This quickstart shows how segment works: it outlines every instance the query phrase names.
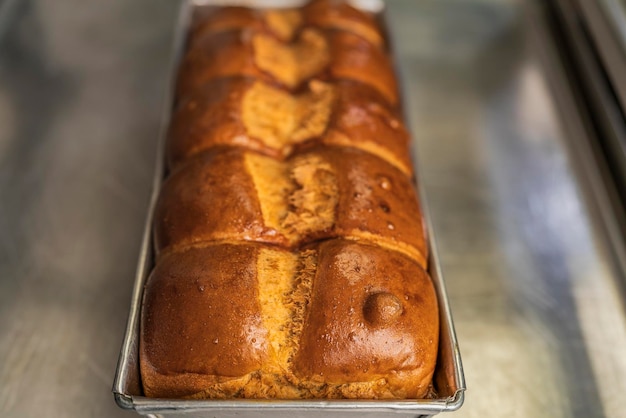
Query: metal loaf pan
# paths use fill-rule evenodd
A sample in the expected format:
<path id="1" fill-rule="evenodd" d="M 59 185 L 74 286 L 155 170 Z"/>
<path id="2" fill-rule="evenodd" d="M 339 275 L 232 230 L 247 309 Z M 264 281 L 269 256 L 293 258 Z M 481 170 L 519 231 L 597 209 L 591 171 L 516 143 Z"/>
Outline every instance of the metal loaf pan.
<path id="1" fill-rule="evenodd" d="M 121 408 L 133 410 L 142 415 L 164 417 L 178 415 L 201 417 L 294 417 L 317 416 L 332 413 L 334 417 L 373 416 L 414 417 L 431 416 L 443 411 L 455 411 L 463 405 L 465 384 L 460 355 L 447 296 L 441 273 L 436 245 L 423 188 L 418 184 L 424 216 L 429 234 L 429 272 L 435 284 L 440 308 L 440 337 L 438 359 L 433 381 L 438 397 L 433 399 L 401 400 L 198 400 L 146 398 L 142 392 L 139 368 L 139 334 L 140 314 L 144 284 L 153 266 L 152 229 L 153 212 L 165 171 L 164 160 L 164 144 L 173 101 L 173 88 L 179 61 L 184 49 L 191 16 L 197 7 L 206 7 L 206 1 L 190 0 L 183 3 L 178 19 L 173 58 L 170 68 L 170 80 L 164 106 L 151 199 L 145 226 L 127 326 L 117 367 L 113 388 L 115 400 Z M 279 5 L 283 6 L 288 2 L 264 1 L 239 1 L 215 0 L 212 4 Z M 362 7 L 377 7 L 381 2 L 360 0 L 357 4 Z M 384 10 L 377 10 L 384 24 Z"/>

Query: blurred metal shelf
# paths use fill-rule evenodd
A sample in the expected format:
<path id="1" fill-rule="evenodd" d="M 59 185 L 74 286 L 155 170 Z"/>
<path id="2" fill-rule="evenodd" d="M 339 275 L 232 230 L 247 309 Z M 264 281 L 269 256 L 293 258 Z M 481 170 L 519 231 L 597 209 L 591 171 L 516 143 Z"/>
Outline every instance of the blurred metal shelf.
<path id="1" fill-rule="evenodd" d="M 626 272 L 626 152 L 626 113 L 621 98 L 626 99 L 626 37 L 620 36 L 626 33 L 626 26 L 620 27 L 622 23 L 626 23 L 626 9 L 616 0 L 601 0 L 595 3 L 577 0 L 556 0 L 543 3 L 549 23 L 549 38 L 554 40 L 549 54 L 545 55 L 546 71 L 553 79 L 553 86 L 562 85 L 562 89 L 569 92 L 569 97 L 558 105 L 559 109 L 570 114 L 565 117 L 569 120 L 579 116 L 573 123 L 579 122 L 588 135 L 570 142 L 580 167 L 586 178 L 588 190 L 595 204 L 599 218 L 603 221 L 607 235 L 612 246 L 623 277 Z"/>

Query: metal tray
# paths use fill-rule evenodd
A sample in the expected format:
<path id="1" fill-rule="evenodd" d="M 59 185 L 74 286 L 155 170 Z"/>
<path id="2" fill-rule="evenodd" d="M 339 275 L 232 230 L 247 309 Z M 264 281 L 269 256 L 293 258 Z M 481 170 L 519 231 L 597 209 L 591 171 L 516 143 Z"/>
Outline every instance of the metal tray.
<path id="1" fill-rule="evenodd" d="M 418 185 L 423 212 L 429 236 L 429 272 L 435 284 L 440 308 L 440 335 L 438 359 L 433 381 L 438 397 L 433 399 L 398 400 L 199 400 L 146 398 L 142 393 L 139 368 L 139 332 L 141 301 L 145 282 L 154 264 L 152 241 L 152 225 L 154 209 L 165 172 L 164 159 L 164 146 L 173 100 L 173 88 L 177 69 L 184 47 L 190 19 L 196 7 L 203 7 L 210 2 L 199 0 L 190 0 L 182 4 L 177 24 L 173 57 L 170 68 L 170 81 L 164 103 L 156 165 L 148 214 L 146 220 L 127 325 L 112 389 L 117 404 L 122 408 L 132 410 L 143 415 L 164 417 L 178 415 L 192 415 L 196 417 L 236 416 L 241 417 L 300 417 L 333 413 L 334 417 L 376 416 L 411 417 L 431 416 L 443 411 L 454 411 L 461 407 L 464 401 L 465 383 L 461 359 L 448 300 L 441 272 L 437 250 L 424 190 Z M 381 1 L 359 0 L 353 2 L 360 7 L 366 7 L 381 13 L 381 18 L 384 22 L 384 10 L 380 10 Z M 225 4 L 268 5 L 272 0 L 242 1 L 219 0 L 215 3 Z"/>

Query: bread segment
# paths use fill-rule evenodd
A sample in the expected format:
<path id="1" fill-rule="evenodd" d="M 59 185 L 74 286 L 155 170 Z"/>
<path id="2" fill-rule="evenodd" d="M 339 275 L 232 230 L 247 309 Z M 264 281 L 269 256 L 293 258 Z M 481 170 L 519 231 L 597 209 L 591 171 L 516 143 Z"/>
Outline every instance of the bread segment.
<path id="1" fill-rule="evenodd" d="M 213 81 L 181 103 L 174 113 L 168 136 L 168 153 L 170 166 L 175 167 L 194 155 L 222 145 L 237 146 L 251 150 L 255 150 L 274 157 L 284 157 L 290 155 L 298 144 L 323 137 L 328 127 L 335 101 L 335 88 L 328 83 L 313 81 L 308 84 L 306 90 L 297 94 L 292 94 L 284 90 L 256 80 L 241 78 L 227 78 Z"/>
<path id="2" fill-rule="evenodd" d="M 324 144 L 361 149 L 390 163 L 408 175 L 412 174 L 411 161 L 407 152 L 409 136 L 396 110 L 387 104 L 383 96 L 375 90 L 357 82 L 343 80 L 330 83 L 314 80 L 308 83 L 305 89 L 295 94 L 258 80 L 234 77 L 215 80 L 182 101 L 173 115 L 168 137 L 168 158 L 171 167 L 176 167 L 194 155 L 224 145 L 241 147 L 281 159 L 312 146 Z"/>
<path id="3" fill-rule="evenodd" d="M 293 91 L 299 89 L 311 78 L 331 81 L 347 79 L 359 82 L 377 90 L 389 104 L 395 106 L 397 102 L 397 86 L 392 65 L 387 52 L 376 47 L 361 37 L 345 31 L 309 28 L 302 30 L 290 43 L 284 43 L 272 36 L 249 29 L 226 31 L 203 37 L 192 42 L 192 46 L 183 56 L 176 86 L 176 95 L 181 101 L 211 81 L 219 78 L 239 76 L 249 77 L 279 85 Z"/>
<path id="4" fill-rule="evenodd" d="M 189 41 L 189 48 L 193 48 L 199 39 L 231 30 L 251 29 L 259 33 L 264 33 L 284 42 L 292 40 L 302 27 L 305 18 L 299 9 L 269 9 L 263 10 L 236 6 L 216 8 L 210 7 L 199 7 L 192 20 Z"/>
<path id="5" fill-rule="evenodd" d="M 268 226 L 264 219 L 254 182 L 247 170 L 243 156 L 238 149 L 225 149 L 209 154 L 204 154 L 171 175 L 163 185 L 155 208 L 154 235 L 155 247 L 158 253 L 164 250 L 180 250 L 202 242 L 235 241 L 247 240 L 288 245 L 286 238 L 275 229 Z"/>
<path id="6" fill-rule="evenodd" d="M 156 207 L 155 218 L 156 251 L 175 251 L 195 243 L 229 240 L 263 242 L 275 244 L 287 249 L 294 249 L 317 240 L 338 237 L 369 242 L 404 253 L 425 267 L 428 254 L 417 195 L 409 179 L 399 170 L 372 155 L 348 148 L 320 147 L 295 155 L 284 162 L 258 154 L 236 149 L 218 149 L 194 159 L 173 174 L 164 185 Z"/>
<path id="7" fill-rule="evenodd" d="M 263 12 L 260 10 L 241 6 L 219 7 L 196 7 L 191 17 L 190 28 L 187 43 L 188 41 L 187 49 L 193 48 L 196 42 L 208 36 L 212 36 L 224 32 L 251 28 L 257 31 L 263 31 L 265 27 L 263 16 Z"/>
<path id="8" fill-rule="evenodd" d="M 435 294 L 428 276 L 416 263 L 400 254 L 377 247 L 341 240 L 332 240 L 314 244 L 305 250 L 290 252 L 266 245 L 250 243 L 205 245 L 170 254 L 162 258 L 146 284 L 141 322 L 140 361 L 145 394 L 151 397 L 231 398 L 394 398 L 422 396 L 428 388 L 433 369 L 437 348 L 438 329 Z"/>
<path id="9" fill-rule="evenodd" d="M 315 29 L 305 29 L 296 41 L 288 44 L 283 43 L 270 36 L 259 34 L 254 35 L 252 39 L 252 47 L 254 55 L 254 62 L 259 69 L 267 73 L 274 79 L 291 89 L 298 87 L 304 81 L 322 72 L 328 65 L 331 59 L 328 42 L 325 36 Z"/>
<path id="10" fill-rule="evenodd" d="M 294 368 L 300 378 L 311 382 L 340 385 L 348 383 L 377 381 L 384 378 L 386 392 L 383 396 L 407 398 L 421 397 L 427 391 L 432 375 L 431 367 L 437 355 L 438 319 L 435 293 L 430 279 L 418 265 L 402 255 L 376 247 L 337 240 L 320 243 L 318 264 L 306 322 Z"/>
<path id="11" fill-rule="evenodd" d="M 354 8 L 344 1 L 330 0 L 317 0 L 311 2 L 301 9 L 277 9 L 261 10 L 235 6 L 218 8 L 212 7 L 200 8 L 194 15 L 191 27 L 190 43 L 204 37 L 229 30 L 240 29 L 253 29 L 258 32 L 266 33 L 285 42 L 290 41 L 302 28 L 334 29 L 347 31 L 360 36 L 377 47 L 384 48 L 385 42 L 379 30 L 375 17 L 369 13 Z"/>
<path id="12" fill-rule="evenodd" d="M 298 9 L 266 10 L 235 7 L 218 8 L 197 6 L 178 74 L 166 147 L 167 170 L 153 214 L 154 268 L 145 283 L 140 324 L 139 361 L 144 394 L 149 397 L 215 399 L 392 399 L 421 398 L 432 392 L 431 380 L 436 364 L 439 325 L 436 294 L 428 274 L 428 247 L 413 176 L 408 134 L 401 117 L 392 62 L 376 16 L 355 9 L 342 0 L 314 0 Z"/>

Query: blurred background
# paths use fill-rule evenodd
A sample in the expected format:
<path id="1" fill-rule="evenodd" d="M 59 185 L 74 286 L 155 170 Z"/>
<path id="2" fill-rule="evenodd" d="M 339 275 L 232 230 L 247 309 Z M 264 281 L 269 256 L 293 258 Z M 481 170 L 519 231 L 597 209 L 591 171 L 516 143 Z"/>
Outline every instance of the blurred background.
<path id="1" fill-rule="evenodd" d="M 626 1 L 614 0 L 387 0 L 387 21 L 393 39 L 416 150 L 415 158 L 434 228 L 461 349 L 468 389 L 464 406 L 450 417 L 623 417 L 626 386 L 626 320 L 624 308 L 626 261 Z M 126 322 L 152 182 L 161 117 L 181 2 L 172 0 L 51 1 L 0 0 L 0 417 L 100 417 L 133 416 L 115 405 L 111 388 Z"/>

